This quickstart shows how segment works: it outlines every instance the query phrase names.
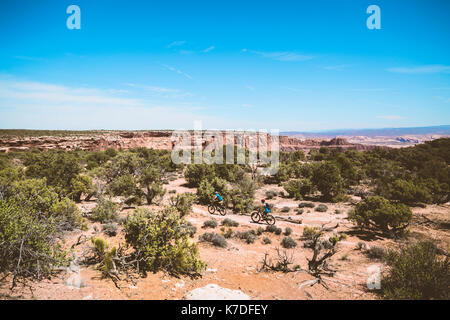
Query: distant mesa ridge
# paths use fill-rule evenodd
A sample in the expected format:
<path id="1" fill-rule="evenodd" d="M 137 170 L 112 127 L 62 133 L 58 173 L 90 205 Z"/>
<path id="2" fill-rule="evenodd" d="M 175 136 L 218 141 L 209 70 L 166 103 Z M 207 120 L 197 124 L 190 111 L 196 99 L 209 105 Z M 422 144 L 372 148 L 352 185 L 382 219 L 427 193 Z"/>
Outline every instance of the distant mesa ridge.
<path id="1" fill-rule="evenodd" d="M 51 132 L 46 135 L 41 135 L 39 131 L 33 131 L 28 133 L 25 131 L 21 131 L 22 135 L 20 136 L 9 134 L 7 130 L 0 130 L 0 152 L 25 151 L 33 149 L 44 150 L 74 150 L 79 149 L 83 150 L 100 151 L 110 148 L 119 149 L 127 149 L 143 147 L 157 149 L 172 150 L 177 141 L 172 141 L 172 136 L 173 130 L 124 131 L 115 131 L 69 132 L 62 134 L 64 132 Z M 374 148 L 373 146 L 351 143 L 344 138 L 322 139 L 311 139 L 301 140 L 297 138 L 280 135 L 279 140 L 280 151 L 292 151 L 299 150 L 308 151 L 312 149 L 318 149 L 323 146 L 345 150 L 368 150 Z M 251 139 L 248 137 L 244 137 L 244 144 L 247 149 L 253 149 L 263 145 L 259 139 Z M 221 131 L 224 136 L 222 144 L 228 144 L 241 145 L 242 142 L 238 135 L 231 139 L 225 136 L 225 132 Z M 214 138 L 209 138 L 205 134 L 202 139 L 202 145 L 205 147 L 214 142 Z M 263 146 L 263 150 L 271 148 L 271 136 L 266 133 L 259 133 L 259 135 L 267 135 L 267 145 Z M 191 131 L 191 138 L 193 141 L 193 132 Z"/>
<path id="2" fill-rule="evenodd" d="M 345 129 L 311 132 L 289 131 L 279 133 L 282 135 L 293 136 L 316 137 L 327 137 L 350 136 L 364 136 L 369 137 L 382 136 L 391 137 L 395 136 L 412 135 L 450 135 L 450 125 L 442 125 L 438 126 L 416 127 L 394 128 L 366 129 Z"/>
<path id="3" fill-rule="evenodd" d="M 119 149 L 127 149 L 143 147 L 157 149 L 171 150 L 177 142 L 172 141 L 173 130 L 148 130 L 130 131 L 120 130 L 78 131 L 50 131 L 28 130 L 0 130 L 0 152 L 25 151 L 33 149 L 44 150 L 72 150 L 79 149 L 83 150 L 100 151 L 110 148 Z M 378 146 L 385 147 L 401 147 L 410 146 L 443 137 L 450 136 L 450 125 L 429 127 L 401 128 L 346 130 L 323 131 L 318 133 L 286 132 L 279 133 L 279 145 L 281 151 L 292 151 L 301 150 L 306 152 L 323 147 L 334 148 L 340 150 L 371 150 Z M 261 144 L 247 138 L 245 140 L 245 147 L 250 150 Z M 237 144 L 237 138 L 225 140 L 225 132 L 221 131 L 224 136 L 223 144 Z M 215 141 L 204 136 L 202 143 L 204 147 Z M 192 140 L 194 131 L 190 131 Z M 270 138 L 268 144 L 270 148 Z"/>

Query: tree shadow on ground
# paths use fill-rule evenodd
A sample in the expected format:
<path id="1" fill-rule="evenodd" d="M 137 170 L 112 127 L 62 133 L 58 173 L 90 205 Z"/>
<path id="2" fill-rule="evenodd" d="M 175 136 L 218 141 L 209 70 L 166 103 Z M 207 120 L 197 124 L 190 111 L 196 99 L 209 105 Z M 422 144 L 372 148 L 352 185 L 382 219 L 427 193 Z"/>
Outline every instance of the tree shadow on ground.
<path id="1" fill-rule="evenodd" d="M 383 234 L 378 232 L 363 230 L 359 228 L 355 227 L 352 228 L 352 229 L 346 232 L 347 235 L 352 236 L 358 237 L 360 239 L 366 241 L 371 241 L 380 240 L 386 238 L 386 235 Z"/>
<path id="2" fill-rule="evenodd" d="M 184 182 L 186 183 L 180 184 L 180 187 L 183 187 L 192 189 L 197 188 L 191 184 L 187 183 L 189 182 Z"/>

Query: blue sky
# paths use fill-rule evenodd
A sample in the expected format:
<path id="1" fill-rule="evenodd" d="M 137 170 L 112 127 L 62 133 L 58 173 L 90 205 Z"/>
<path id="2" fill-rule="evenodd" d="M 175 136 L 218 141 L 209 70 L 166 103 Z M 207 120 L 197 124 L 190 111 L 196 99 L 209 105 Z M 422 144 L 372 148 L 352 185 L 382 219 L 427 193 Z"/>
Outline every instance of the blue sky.
<path id="1" fill-rule="evenodd" d="M 0 128 L 58 129 L 173 129 L 192 128 L 195 121 L 201 121 L 205 129 L 271 129 L 307 131 L 347 128 L 370 128 L 438 125 L 450 123 L 450 19 L 450 1 L 422 0 L 359 1 L 355 0 L 327 1 L 105 1 L 94 0 L 46 1 L 2 0 L 0 4 Z M 73 3 L 81 8 L 81 30 L 68 30 L 66 8 Z M 381 8 L 381 30 L 368 30 L 366 8 L 373 3 Z"/>

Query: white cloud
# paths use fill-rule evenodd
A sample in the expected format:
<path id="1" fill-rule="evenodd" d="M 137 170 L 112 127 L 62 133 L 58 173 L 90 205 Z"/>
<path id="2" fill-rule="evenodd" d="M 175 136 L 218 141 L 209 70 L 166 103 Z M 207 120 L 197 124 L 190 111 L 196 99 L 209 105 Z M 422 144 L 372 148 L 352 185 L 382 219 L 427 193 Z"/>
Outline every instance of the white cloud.
<path id="1" fill-rule="evenodd" d="M 205 128 L 224 128 L 244 125 L 245 119 L 240 122 L 233 119 L 224 118 L 223 115 L 211 116 L 197 114 L 205 107 L 190 103 L 180 102 L 176 104 L 172 101 L 165 104 L 156 104 L 144 99 L 131 97 L 127 90 L 113 89 L 79 88 L 33 81 L 20 81 L 12 79 L 0 79 L 0 128 L 58 129 L 126 129 L 130 130 L 147 129 L 189 129 L 193 127 L 194 121 L 199 120 L 203 122 Z M 156 93 L 183 94 L 176 89 L 153 86 L 146 86 L 146 89 Z M 138 88 L 136 84 L 129 84 L 129 87 Z"/>
<path id="2" fill-rule="evenodd" d="M 243 52 L 248 52 L 267 58 L 279 61 L 304 61 L 309 60 L 315 58 L 312 56 L 308 55 L 304 55 L 294 52 L 266 52 L 244 49 L 240 50 Z"/>
<path id="3" fill-rule="evenodd" d="M 14 56 L 15 59 L 23 60 L 28 61 L 44 62 L 48 61 L 46 59 L 37 57 L 23 56 Z"/>
<path id="4" fill-rule="evenodd" d="M 284 89 L 297 93 L 304 93 L 311 92 L 311 90 L 309 89 L 304 88 L 300 88 L 286 87 L 284 86 L 280 88 Z"/>
<path id="5" fill-rule="evenodd" d="M 385 115 L 381 116 L 377 116 L 377 118 L 387 120 L 397 120 L 404 119 L 404 117 L 396 115 Z"/>
<path id="6" fill-rule="evenodd" d="M 211 51 L 215 49 L 215 46 L 211 46 L 207 48 L 202 51 L 206 53 Z"/>
<path id="7" fill-rule="evenodd" d="M 126 85 L 131 87 L 138 88 L 153 92 L 162 93 L 178 92 L 181 90 L 156 86 L 142 85 L 131 83 L 127 83 Z"/>
<path id="8" fill-rule="evenodd" d="M 179 53 L 183 55 L 187 55 L 195 53 L 194 51 L 190 50 L 180 50 Z"/>
<path id="9" fill-rule="evenodd" d="M 176 99 L 185 98 L 194 96 L 194 94 L 177 89 L 168 88 L 164 87 L 147 85 L 136 84 L 132 83 L 128 83 L 127 86 L 142 90 L 149 93 L 153 96 L 158 97 Z"/>
<path id="10" fill-rule="evenodd" d="M 140 105 L 139 100 L 111 96 L 109 91 L 87 88 L 72 88 L 64 86 L 44 83 L 27 81 L 23 82 L 15 81 L 0 80 L 0 102 L 13 101 L 16 103 L 35 104 L 48 104 L 55 103 L 62 106 L 70 104 L 99 105 Z"/>
<path id="11" fill-rule="evenodd" d="M 445 103 L 450 103 L 450 98 L 441 96 L 435 96 L 435 98 L 439 100 L 444 102 Z"/>
<path id="12" fill-rule="evenodd" d="M 333 71 L 340 71 L 346 69 L 352 65 L 346 64 L 342 64 L 340 65 L 324 66 L 323 69 Z"/>
<path id="13" fill-rule="evenodd" d="M 175 41 L 169 44 L 168 47 L 169 48 L 176 46 L 181 46 L 185 44 L 187 42 L 183 40 L 184 41 Z"/>
<path id="14" fill-rule="evenodd" d="M 386 70 L 390 72 L 409 74 L 423 74 L 444 73 L 450 73 L 450 66 L 442 65 L 422 65 L 424 66 L 406 67 L 400 67 L 390 68 Z"/>
<path id="15" fill-rule="evenodd" d="M 436 88 L 431 88 L 432 90 L 436 90 L 445 91 L 450 90 L 450 87 L 434 87 Z"/>
<path id="16" fill-rule="evenodd" d="M 177 73 L 186 77 L 190 79 L 193 79 L 190 75 L 182 71 L 171 66 L 165 65 L 163 65 L 164 67 L 173 72 Z"/>
<path id="17" fill-rule="evenodd" d="M 349 90 L 349 91 L 360 92 L 380 92 L 385 91 L 390 89 L 384 88 L 354 88 Z"/>

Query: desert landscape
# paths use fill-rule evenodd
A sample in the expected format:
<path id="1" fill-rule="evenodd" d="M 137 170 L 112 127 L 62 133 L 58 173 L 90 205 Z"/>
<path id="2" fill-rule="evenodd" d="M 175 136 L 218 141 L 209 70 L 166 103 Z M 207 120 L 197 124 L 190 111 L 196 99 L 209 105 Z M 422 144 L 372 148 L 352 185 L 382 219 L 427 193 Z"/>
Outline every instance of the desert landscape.
<path id="1" fill-rule="evenodd" d="M 433 292 L 420 292 L 420 286 L 412 293 L 405 289 L 383 290 L 391 271 L 396 266 L 391 254 L 408 247 L 425 243 L 432 246 L 423 248 L 435 259 L 448 263 L 450 212 L 448 185 L 449 139 L 440 139 L 404 149 L 357 145 L 338 139 L 317 141 L 280 137 L 280 160 L 280 169 L 275 176 L 262 176 L 248 165 L 174 165 L 169 159 L 171 146 L 170 135 L 165 131 L 145 132 L 61 133 L 50 136 L 27 132 L 20 136 L 3 135 L 0 146 L 3 151 L 0 159 L 1 239 L 5 239 L 0 247 L 2 279 L 0 297 L 4 299 L 201 299 L 215 298 L 282 300 L 374 299 L 411 297 L 424 298 L 429 294 L 448 298 L 448 265 L 444 267 L 441 288 Z M 189 255 L 189 260 L 166 261 L 153 251 L 147 253 L 159 262 L 151 266 L 142 261 L 134 264 L 128 260 L 136 258 L 138 244 L 132 240 L 139 228 L 140 219 L 152 219 L 157 216 L 171 223 L 172 230 L 167 234 L 158 234 L 154 240 L 161 250 L 161 236 L 174 247 Z M 277 222 L 272 227 L 263 221 L 254 223 L 249 214 L 261 206 L 260 199 L 266 199 Z M 55 228 L 40 236 L 56 247 L 48 247 L 39 242 L 39 232 L 28 236 L 22 227 L 53 223 Z M 226 200 L 226 215 L 208 213 L 208 205 L 214 202 L 213 191 L 219 191 Z M 17 217 L 26 213 L 14 212 L 14 202 L 42 217 L 23 226 Z M 30 239 L 30 250 L 43 250 L 44 256 L 21 257 L 26 252 L 20 239 Z M 363 217 L 367 210 L 380 210 L 379 217 Z M 425 151 L 431 159 L 427 162 L 414 162 L 423 156 Z M 5 227 L 16 221 L 17 235 Z M 53 249 L 65 253 L 64 259 L 56 259 Z M 378 199 L 373 205 L 382 207 L 367 209 L 371 199 Z M 431 178 L 442 183 L 437 190 Z M 50 263 L 46 270 L 38 263 Z M 370 287 L 377 282 L 381 282 L 381 287 Z M 404 189 L 399 194 L 393 187 Z"/>
<path id="2" fill-rule="evenodd" d="M 0 0 L 0 306 L 18 316 L 24 304 L 45 305 L 44 315 L 61 300 L 82 316 L 94 314 L 84 308 L 91 304 L 102 319 L 122 312 L 128 318 L 139 304 L 145 316 L 160 314 L 169 319 L 242 317 L 288 319 L 311 312 L 317 317 L 360 316 L 393 300 L 414 300 L 401 311 L 424 307 L 415 301 L 433 301 L 450 301 L 450 109 L 450 1 L 283 0 L 271 1 L 174 1 Z M 365 309 L 357 313 L 355 305 Z"/>

